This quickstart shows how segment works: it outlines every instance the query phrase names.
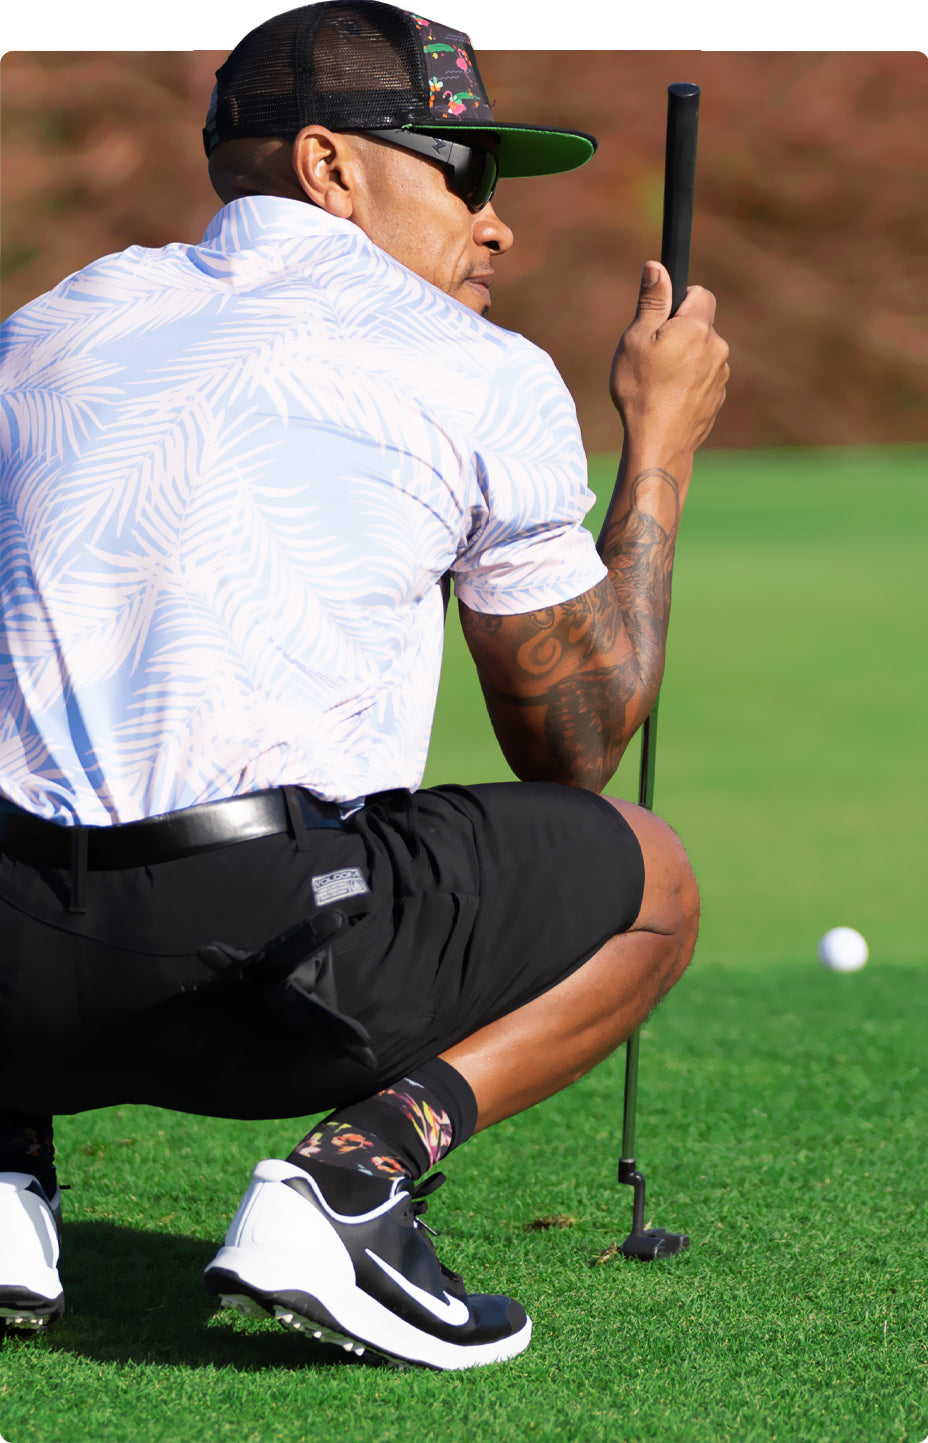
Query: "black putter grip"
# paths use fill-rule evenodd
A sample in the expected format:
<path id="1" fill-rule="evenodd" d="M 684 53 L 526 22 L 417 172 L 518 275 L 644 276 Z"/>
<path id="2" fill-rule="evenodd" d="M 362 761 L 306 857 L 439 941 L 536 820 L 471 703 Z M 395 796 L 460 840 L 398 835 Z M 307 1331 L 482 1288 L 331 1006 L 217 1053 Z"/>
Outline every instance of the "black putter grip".
<path id="1" fill-rule="evenodd" d="M 661 261 L 669 272 L 672 283 L 672 315 L 686 296 L 693 216 L 695 176 L 700 90 L 695 84 L 684 82 L 668 86 L 668 101 Z"/>

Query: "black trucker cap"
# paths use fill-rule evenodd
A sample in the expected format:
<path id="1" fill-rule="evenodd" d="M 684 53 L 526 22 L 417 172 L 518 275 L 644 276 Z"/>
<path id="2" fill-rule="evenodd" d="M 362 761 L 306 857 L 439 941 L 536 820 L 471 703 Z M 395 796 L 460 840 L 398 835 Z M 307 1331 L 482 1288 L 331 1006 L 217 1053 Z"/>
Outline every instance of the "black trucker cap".
<path id="1" fill-rule="evenodd" d="M 468 35 L 377 0 L 320 0 L 267 20 L 242 39 L 216 74 L 216 83 L 203 135 L 207 155 L 222 141 L 235 138 L 295 134 L 305 126 L 317 123 L 335 132 L 402 128 L 427 132 L 449 132 L 466 143 L 466 132 L 490 132 L 496 137 L 499 174 L 510 178 L 571 171 L 591 158 L 598 142 L 583 132 L 495 122 Z"/>

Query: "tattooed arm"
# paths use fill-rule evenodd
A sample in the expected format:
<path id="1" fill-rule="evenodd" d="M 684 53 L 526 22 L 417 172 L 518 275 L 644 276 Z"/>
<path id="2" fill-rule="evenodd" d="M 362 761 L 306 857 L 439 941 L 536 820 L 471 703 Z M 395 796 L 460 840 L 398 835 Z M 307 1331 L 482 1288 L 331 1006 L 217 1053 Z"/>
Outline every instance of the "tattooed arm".
<path id="1" fill-rule="evenodd" d="M 483 615 L 459 604 L 464 635 L 473 656 L 496 735 L 511 767 L 522 779 L 549 779 L 601 791 L 615 772 L 627 744 L 652 707 L 662 681 L 676 537 L 692 471 L 693 453 L 707 436 L 724 399 L 728 348 L 713 329 L 715 300 L 708 292 L 693 287 L 674 319 L 670 321 L 670 280 L 664 268 L 652 263 L 646 266 L 635 320 L 622 337 L 613 364 L 610 390 L 624 425 L 624 446 L 615 489 L 598 544 L 609 578 L 585 594 L 556 606 L 513 616 Z M 648 283 L 649 268 L 657 278 Z"/>

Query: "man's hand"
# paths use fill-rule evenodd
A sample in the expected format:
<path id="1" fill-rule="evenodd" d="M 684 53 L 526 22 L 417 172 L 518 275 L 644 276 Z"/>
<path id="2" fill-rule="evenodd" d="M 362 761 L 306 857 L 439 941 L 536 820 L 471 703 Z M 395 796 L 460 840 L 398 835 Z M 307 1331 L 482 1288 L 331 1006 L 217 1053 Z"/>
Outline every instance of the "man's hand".
<path id="1" fill-rule="evenodd" d="M 474 659 L 496 735 L 511 767 L 521 779 L 548 779 L 601 791 L 611 778 L 629 741 L 654 704 L 662 680 L 676 537 L 696 449 L 709 433 L 726 394 L 728 347 L 714 331 L 715 298 L 700 287 L 691 287 L 676 316 L 671 319 L 671 282 L 665 267 L 650 261 L 645 269 L 636 316 L 619 343 L 611 373 L 612 396 L 625 424 L 625 439 L 616 487 L 598 544 L 610 578 L 573 601 L 518 616 L 485 616 L 459 604 L 463 631 Z"/>
<path id="2" fill-rule="evenodd" d="M 672 290 L 669 274 L 659 262 L 649 261 L 644 268 L 635 319 L 623 335 L 614 356 L 610 380 L 611 396 L 625 427 L 625 448 L 645 464 L 662 465 L 678 473 L 680 483 L 688 478 L 693 453 L 705 441 L 724 400 L 728 374 L 728 347 L 714 329 L 716 298 L 701 287 L 691 286 L 675 317 L 670 317 Z"/>

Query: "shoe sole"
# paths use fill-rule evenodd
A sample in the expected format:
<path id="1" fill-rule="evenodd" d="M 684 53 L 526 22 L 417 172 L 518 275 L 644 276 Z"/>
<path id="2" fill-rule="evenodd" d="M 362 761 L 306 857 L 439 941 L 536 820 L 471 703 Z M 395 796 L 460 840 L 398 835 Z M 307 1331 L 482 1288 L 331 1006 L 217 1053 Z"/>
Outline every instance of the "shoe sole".
<path id="1" fill-rule="evenodd" d="M 64 1314 L 64 1299 L 62 1295 L 55 1299 L 43 1297 L 23 1288 L 4 1286 L 0 1288 L 0 1323 L 15 1329 L 27 1331 L 40 1331 L 59 1319 Z"/>
<path id="2" fill-rule="evenodd" d="M 335 1346 L 359 1359 L 368 1357 L 400 1369 L 410 1366 L 405 1359 L 396 1358 L 354 1338 L 348 1336 L 334 1325 L 334 1320 L 324 1325 L 319 1321 L 296 1309 L 291 1302 L 276 1301 L 241 1291 L 242 1281 L 228 1276 L 229 1291 L 217 1293 L 221 1306 L 252 1319 L 272 1319 L 290 1331 L 301 1334 L 313 1342 Z M 297 1296 L 299 1306 L 304 1308 L 315 1302 L 320 1312 L 324 1312 L 317 1300 L 309 1299 L 304 1293 Z"/>
<path id="3" fill-rule="evenodd" d="M 332 1343 L 359 1357 L 369 1353 L 395 1366 L 428 1368 L 435 1371 L 458 1370 L 511 1360 L 529 1346 L 532 1328 L 530 1319 L 518 1333 L 493 1342 L 469 1346 L 445 1343 L 411 1327 L 356 1288 L 339 1300 L 346 1316 L 339 1320 L 317 1297 L 300 1290 L 268 1293 L 250 1284 L 240 1273 L 220 1266 L 208 1269 L 203 1278 L 206 1291 L 218 1297 L 222 1305 L 251 1317 L 269 1317 L 315 1341 Z M 386 1333 L 399 1334 L 392 1345 L 382 1336 L 376 1340 L 366 1335 L 371 1314 L 379 1315 L 377 1325 Z M 368 1318 L 350 1316 L 367 1313 Z"/>

